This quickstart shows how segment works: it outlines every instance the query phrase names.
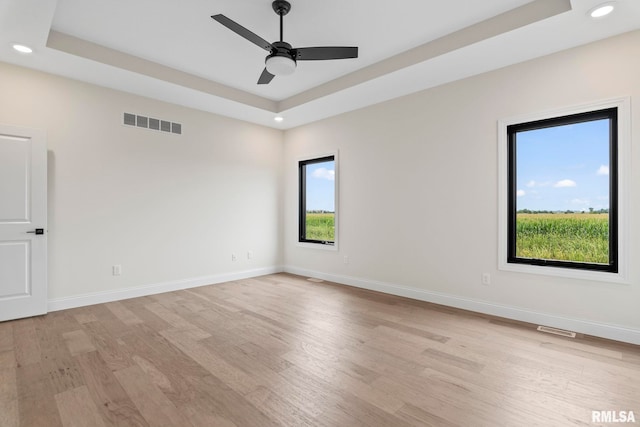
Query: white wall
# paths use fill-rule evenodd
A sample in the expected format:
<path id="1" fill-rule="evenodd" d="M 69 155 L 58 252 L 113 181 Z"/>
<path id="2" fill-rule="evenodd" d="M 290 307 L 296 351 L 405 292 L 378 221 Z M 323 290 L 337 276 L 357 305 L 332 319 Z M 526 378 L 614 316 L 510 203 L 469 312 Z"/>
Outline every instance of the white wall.
<path id="1" fill-rule="evenodd" d="M 58 300 L 101 292 L 112 293 L 126 289 L 203 278 L 200 284 L 252 271 L 259 273 L 278 269 L 281 264 L 280 196 L 283 132 L 5 64 L 0 64 L 0 123 L 44 129 L 47 133 L 49 154 L 49 299 Z M 179 136 L 122 126 L 122 113 L 126 111 L 182 123 L 183 135 Z M 112 277 L 111 267 L 115 264 L 122 264 L 123 276 Z M 93 300 L 81 299 L 66 305 L 82 304 Z M 231 252 L 238 254 L 238 261 L 231 262 Z M 254 258 L 248 261 L 246 253 L 253 250 Z"/>
<path id="2" fill-rule="evenodd" d="M 601 335 L 640 342 L 640 272 L 637 265 L 640 246 L 640 223 L 637 214 L 640 203 L 640 149 L 632 152 L 630 260 L 631 285 L 625 285 L 498 271 L 497 124 L 498 119 L 550 110 L 621 96 L 632 96 L 632 146 L 640 144 L 640 109 L 633 108 L 640 97 L 640 32 L 635 32 L 477 76 L 285 132 L 285 156 L 284 255 L 286 270 L 415 297 Z M 340 154 L 339 252 L 297 247 L 297 158 L 335 150 Z M 481 272 L 490 272 L 493 283 L 487 287 L 480 284 Z M 343 256 L 349 255 L 349 265 L 343 264 Z"/>
<path id="3" fill-rule="evenodd" d="M 328 278 L 336 281 L 530 321 L 640 343 L 640 272 L 636 265 L 640 248 L 640 224 L 634 214 L 640 208 L 638 150 L 632 152 L 630 247 L 630 286 L 497 271 L 497 119 L 623 96 L 632 96 L 633 145 L 639 144 L 640 111 L 633 105 L 640 96 L 640 32 L 636 32 L 478 76 L 284 132 L 0 63 L 0 123 L 46 129 L 49 148 L 49 291 L 58 308 L 129 295 L 128 288 L 162 291 L 165 284 L 187 286 L 277 270 L 284 263 L 288 271 Z M 297 158 L 338 150 L 340 166 L 339 252 L 297 247 Z M 184 133 L 181 137 L 121 126 L 121 114 L 126 111 L 182 122 Z M 492 274 L 492 284 L 486 287 L 479 284 L 482 271 Z M 113 264 L 123 265 L 123 276 L 111 276 Z M 238 253 L 238 262 L 231 262 L 230 253 Z M 254 259 L 246 260 L 247 250 L 254 252 Z M 97 300 L 82 297 L 99 293 Z M 342 264 L 346 254 L 351 263 Z"/>

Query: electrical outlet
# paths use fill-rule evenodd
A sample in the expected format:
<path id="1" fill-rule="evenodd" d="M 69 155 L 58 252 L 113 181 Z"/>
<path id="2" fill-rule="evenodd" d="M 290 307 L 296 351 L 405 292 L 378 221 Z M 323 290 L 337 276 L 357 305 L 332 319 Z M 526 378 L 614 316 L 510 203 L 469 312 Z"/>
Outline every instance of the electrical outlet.
<path id="1" fill-rule="evenodd" d="M 235 253 L 233 253 L 232 252 L 231 257 L 232 262 L 233 262 L 237 261 L 237 257 Z"/>
<path id="2" fill-rule="evenodd" d="M 113 265 L 112 268 L 112 275 L 115 276 L 120 276 L 122 273 L 122 266 L 120 265 Z"/>
<path id="3" fill-rule="evenodd" d="M 345 264 L 349 264 L 349 256 L 345 255 L 343 258 L 343 263 Z"/>
<path id="4" fill-rule="evenodd" d="M 247 259 L 249 259 L 249 260 L 253 258 L 253 253 L 252 251 L 248 251 L 247 254 Z"/>
<path id="5" fill-rule="evenodd" d="M 481 283 L 486 286 L 490 285 L 491 281 L 491 277 L 489 273 L 483 273 L 481 277 Z"/>

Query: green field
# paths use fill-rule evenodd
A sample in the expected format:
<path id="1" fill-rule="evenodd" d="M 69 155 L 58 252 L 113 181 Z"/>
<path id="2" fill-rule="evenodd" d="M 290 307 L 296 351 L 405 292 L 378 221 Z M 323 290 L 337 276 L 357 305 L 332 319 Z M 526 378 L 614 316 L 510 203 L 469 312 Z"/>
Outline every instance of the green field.
<path id="1" fill-rule="evenodd" d="M 517 213 L 516 240 L 516 257 L 608 264 L 609 260 L 609 219 L 606 213 L 591 214 L 583 213 L 571 213 L 537 214 Z M 335 213 L 320 213 L 306 212 L 306 225 L 307 239 L 331 242 L 335 241 Z"/>
<path id="2" fill-rule="evenodd" d="M 335 213 L 316 213 L 306 212 L 306 238 L 310 240 L 314 240 L 334 242 L 335 240 Z"/>
<path id="3" fill-rule="evenodd" d="M 532 214 L 518 213 L 516 224 L 516 257 L 596 263 L 601 263 L 605 264 L 609 262 L 609 219 L 606 213 L 591 214 L 585 213 L 578 213 L 566 214 L 562 213 L 546 214 Z"/>

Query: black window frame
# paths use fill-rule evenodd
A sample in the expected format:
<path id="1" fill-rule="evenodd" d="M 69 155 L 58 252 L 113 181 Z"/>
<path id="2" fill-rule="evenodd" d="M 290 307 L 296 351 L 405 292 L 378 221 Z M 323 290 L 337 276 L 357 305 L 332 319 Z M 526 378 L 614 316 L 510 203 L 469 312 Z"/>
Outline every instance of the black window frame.
<path id="1" fill-rule="evenodd" d="M 337 238 L 334 232 L 334 241 L 327 241 L 311 239 L 306 239 L 306 166 L 312 164 L 321 163 L 333 161 L 335 165 L 335 155 L 328 155 L 326 156 L 304 160 L 300 160 L 298 164 L 299 178 L 299 222 L 298 239 L 299 243 L 308 243 L 325 245 L 330 246 L 335 246 Z M 334 212 L 334 222 L 337 215 L 337 212 Z M 334 182 L 334 198 L 335 196 L 335 180 Z"/>
<path id="2" fill-rule="evenodd" d="M 508 229 L 507 246 L 507 263 L 566 268 L 581 270 L 619 273 L 618 234 L 618 187 L 619 183 L 618 156 L 618 107 L 603 109 L 510 125 L 507 126 L 508 190 L 507 188 L 508 202 L 507 225 Z M 582 123 L 605 119 L 610 120 L 609 135 L 609 262 L 606 264 L 516 257 L 517 201 L 517 133 L 525 131 Z"/>

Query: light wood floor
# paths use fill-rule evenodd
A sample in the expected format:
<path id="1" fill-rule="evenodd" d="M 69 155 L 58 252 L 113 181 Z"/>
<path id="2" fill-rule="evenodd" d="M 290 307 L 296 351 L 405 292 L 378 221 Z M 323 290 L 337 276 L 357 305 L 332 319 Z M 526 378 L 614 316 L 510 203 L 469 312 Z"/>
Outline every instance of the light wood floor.
<path id="1" fill-rule="evenodd" d="M 569 339 L 536 332 L 535 327 L 415 301 L 327 283 L 313 283 L 296 276 L 279 274 L 253 279 L 51 313 L 42 317 L 0 323 L 0 426 L 89 427 L 115 426 L 244 427 L 294 426 L 539 426 L 591 425 L 591 410 L 632 410 L 640 420 L 640 347 L 592 338 Z"/>

